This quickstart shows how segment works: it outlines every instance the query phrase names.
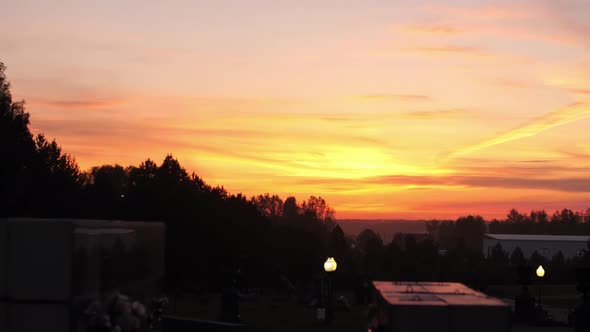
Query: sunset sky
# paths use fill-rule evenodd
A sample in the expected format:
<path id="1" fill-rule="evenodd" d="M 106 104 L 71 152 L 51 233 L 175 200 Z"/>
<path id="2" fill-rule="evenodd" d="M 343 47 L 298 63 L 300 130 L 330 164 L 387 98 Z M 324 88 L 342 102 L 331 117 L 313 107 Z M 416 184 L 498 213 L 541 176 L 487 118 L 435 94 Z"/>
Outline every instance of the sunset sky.
<path id="1" fill-rule="evenodd" d="M 33 130 L 56 139 L 66 152 L 75 156 L 82 169 L 104 164 L 137 165 L 148 157 L 160 163 L 169 152 L 212 185 L 220 184 L 233 193 L 295 195 L 300 201 L 312 194 L 323 196 L 336 210 L 336 218 L 452 218 L 474 212 L 487 218 L 502 217 L 513 207 L 521 210 L 570 208 L 578 210 L 590 207 L 590 1 L 557 1 L 418 1 L 414 0 L 364 1 L 92 1 L 16 1 L 3 3 L 0 24 L 0 61 L 5 62 L 14 97 L 26 100 Z"/>

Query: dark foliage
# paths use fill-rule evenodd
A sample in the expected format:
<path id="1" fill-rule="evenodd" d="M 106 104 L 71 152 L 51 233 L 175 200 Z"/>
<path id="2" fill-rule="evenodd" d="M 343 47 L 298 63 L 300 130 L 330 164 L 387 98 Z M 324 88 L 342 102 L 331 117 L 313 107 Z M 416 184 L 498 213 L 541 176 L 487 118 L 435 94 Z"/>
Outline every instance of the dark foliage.
<path id="1" fill-rule="evenodd" d="M 510 263 L 513 265 L 517 266 L 521 266 L 525 264 L 526 262 L 523 252 L 520 247 L 516 247 L 510 256 Z"/>
<path id="2" fill-rule="evenodd" d="M 533 210 L 527 215 L 526 213 L 522 214 L 513 208 L 507 216 L 505 220 L 494 220 L 489 223 L 489 233 L 517 234 L 542 234 L 565 235 L 585 235 L 590 234 L 590 209 L 583 211 L 573 211 L 569 209 L 564 209 L 560 211 L 555 211 L 550 217 L 545 210 Z"/>

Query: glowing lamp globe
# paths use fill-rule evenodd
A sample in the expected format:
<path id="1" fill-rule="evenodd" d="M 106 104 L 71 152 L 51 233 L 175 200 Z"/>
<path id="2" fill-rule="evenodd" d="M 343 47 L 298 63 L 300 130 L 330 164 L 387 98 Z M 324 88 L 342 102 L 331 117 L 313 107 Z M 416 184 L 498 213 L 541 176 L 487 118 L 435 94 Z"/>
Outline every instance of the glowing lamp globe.
<path id="1" fill-rule="evenodd" d="M 541 278 L 545 275 L 545 271 L 542 266 L 543 265 L 539 265 L 539 266 L 536 271 L 536 275 L 540 278 Z"/>
<path id="2" fill-rule="evenodd" d="M 337 266 L 337 264 L 333 257 L 328 257 L 324 264 L 324 270 L 327 272 L 332 272 L 336 270 Z"/>

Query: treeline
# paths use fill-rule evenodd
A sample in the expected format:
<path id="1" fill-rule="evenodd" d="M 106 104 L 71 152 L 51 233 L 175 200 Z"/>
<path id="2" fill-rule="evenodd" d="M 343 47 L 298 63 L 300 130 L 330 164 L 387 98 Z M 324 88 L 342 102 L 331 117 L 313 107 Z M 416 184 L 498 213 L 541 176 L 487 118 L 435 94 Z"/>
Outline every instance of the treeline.
<path id="1" fill-rule="evenodd" d="M 510 211 L 505 219 L 497 219 L 487 222 L 480 215 L 459 217 L 456 221 L 439 221 L 435 220 L 426 222 L 426 230 L 443 249 L 450 249 L 463 245 L 472 248 L 481 248 L 484 233 L 505 234 L 538 234 L 561 235 L 590 235 L 590 208 L 583 211 L 575 211 L 568 209 L 556 211 L 550 216 L 543 210 L 533 210 L 529 214 L 521 213 L 514 209 Z"/>
<path id="2" fill-rule="evenodd" d="M 524 266 L 531 268 L 541 265 L 545 266 L 548 272 L 545 281 L 552 283 L 570 283 L 575 282 L 575 268 L 582 266 L 590 267 L 590 245 L 577 256 L 567 259 L 560 251 L 552 257 L 544 257 L 540 252 L 535 252 L 529 257 L 524 257 L 522 250 L 518 247 L 512 252 L 506 252 L 499 244 L 495 246 L 488 257 L 484 257 L 482 251 L 484 233 L 509 234 L 539 234 L 562 235 L 590 235 L 590 209 L 577 212 L 567 209 L 555 212 L 550 216 L 543 210 L 534 210 L 529 214 L 522 214 L 513 208 L 505 219 L 486 222 L 480 215 L 459 217 L 456 221 L 426 221 L 426 227 L 428 236 L 426 241 L 432 240 L 439 252 L 438 260 L 434 267 L 440 267 L 445 272 L 438 277 L 442 280 L 446 279 L 444 273 L 450 273 L 449 277 L 476 285 L 515 283 L 518 279 L 518 268 Z"/>
<path id="3" fill-rule="evenodd" d="M 468 248 L 474 251 L 482 251 L 482 246 L 483 236 L 487 231 L 486 221 L 479 215 L 474 216 L 473 215 L 460 217 L 455 221 L 439 221 L 435 220 L 426 222 L 426 229 L 428 233 L 437 243 L 442 249 L 451 250 L 459 248 Z"/>
<path id="4" fill-rule="evenodd" d="M 563 209 L 560 211 L 555 211 L 550 217 L 545 210 L 533 210 L 528 214 L 524 213 L 520 213 L 516 210 L 512 209 L 504 220 L 494 220 L 489 223 L 489 233 L 520 234 L 542 234 L 565 235 L 590 235 L 590 208 L 583 211 L 575 211 L 568 209 Z"/>
<path id="5" fill-rule="evenodd" d="M 512 252 L 507 252 L 499 245 L 495 246 L 488 257 L 484 257 L 481 246 L 476 246 L 476 241 L 469 242 L 460 236 L 455 236 L 444 246 L 431 235 L 405 234 L 397 234 L 390 243 L 384 243 L 376 232 L 365 230 L 357 238 L 355 242 L 360 248 L 359 268 L 369 279 L 424 281 L 459 281 L 481 290 L 485 291 L 488 285 L 503 284 L 514 284 L 519 282 L 519 270 L 523 267 L 529 267 L 531 280 L 535 281 L 534 271 L 539 265 L 543 265 L 547 273 L 543 281 L 547 283 L 563 284 L 576 282 L 576 267 L 590 267 L 590 244 L 575 257 L 565 258 L 562 252 L 558 252 L 552 257 L 544 257 L 540 252 L 535 252 L 529 257 L 525 257 L 521 249 L 517 248 Z M 447 222 L 468 234 L 476 230 L 463 229 L 465 221 L 480 226 L 484 219 L 469 216 L 460 218 L 461 222 Z"/>

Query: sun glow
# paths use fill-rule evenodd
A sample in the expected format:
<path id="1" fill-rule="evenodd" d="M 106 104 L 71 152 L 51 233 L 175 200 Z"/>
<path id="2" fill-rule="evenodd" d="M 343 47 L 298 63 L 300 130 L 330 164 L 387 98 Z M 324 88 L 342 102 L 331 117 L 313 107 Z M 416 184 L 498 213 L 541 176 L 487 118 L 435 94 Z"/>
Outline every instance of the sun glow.
<path id="1" fill-rule="evenodd" d="M 136 8 L 129 2 L 116 9 L 102 2 L 93 9 L 111 19 L 106 27 L 81 4 L 42 3 L 30 8 L 17 1 L 3 7 L 5 27 L 22 26 L 19 18 L 24 10 L 37 25 L 24 28 L 18 38 L 7 28 L 0 31 L 5 48 L 2 57 L 12 81 L 14 98 L 26 98 L 33 131 L 55 139 L 84 169 L 103 164 L 137 165 L 148 157 L 160 162 L 169 152 L 211 184 L 250 196 L 268 192 L 302 198 L 320 194 L 336 209 L 338 218 L 453 218 L 466 213 L 482 213 L 486 218 L 501 217 L 510 209 L 585 209 L 590 198 L 587 171 L 590 163 L 590 100 L 589 45 L 584 16 L 590 5 L 556 5 L 550 2 L 504 3 L 501 11 L 477 0 L 462 9 L 444 1 L 434 7 L 418 5 L 410 1 L 332 7 L 303 4 L 300 12 L 281 3 L 265 1 L 227 11 L 222 5 L 187 2 L 175 7 L 152 2 L 132 17 L 123 14 Z M 45 54 L 42 65 L 36 55 Z"/>

